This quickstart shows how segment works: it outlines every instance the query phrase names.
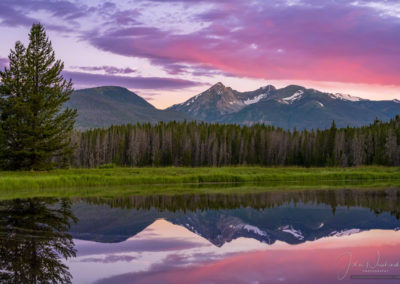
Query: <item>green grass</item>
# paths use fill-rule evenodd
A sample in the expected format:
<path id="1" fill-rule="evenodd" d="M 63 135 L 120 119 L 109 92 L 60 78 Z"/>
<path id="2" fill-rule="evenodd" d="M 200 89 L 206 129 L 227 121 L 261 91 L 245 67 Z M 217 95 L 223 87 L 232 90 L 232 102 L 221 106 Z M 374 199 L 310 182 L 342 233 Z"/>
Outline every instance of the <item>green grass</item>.
<path id="1" fill-rule="evenodd" d="M 353 186 L 389 185 L 394 186 L 400 185 L 400 167 L 368 167 L 346 168 L 308 168 L 286 167 L 231 167 L 211 168 L 207 167 L 197 168 L 165 167 L 167 168 L 114 168 L 92 169 L 72 169 L 41 172 L 0 172 L 0 199 L 4 199 L 20 197 L 47 196 L 85 196 L 127 194 L 171 194 L 193 192 L 225 192 L 230 191 L 224 186 L 216 186 L 215 183 L 246 183 L 245 188 L 273 188 L 312 187 Z M 231 187 L 236 191 L 241 191 L 240 187 Z M 263 186 L 258 185 L 263 182 Z"/>
<path id="2" fill-rule="evenodd" d="M 394 188 L 400 188 L 400 181 L 389 181 L 385 182 L 381 181 L 333 182 L 311 182 L 307 183 L 299 182 L 286 183 L 280 182 L 258 183 L 259 184 L 247 183 L 237 183 L 231 184 L 227 183 L 223 184 L 197 184 L 175 185 L 133 185 L 111 186 L 80 187 L 60 188 L 25 189 L 7 190 L 0 190 L 0 200 L 9 200 L 19 198 L 49 197 L 66 198 L 76 197 L 80 198 L 93 197 L 104 197 L 108 198 L 127 197 L 136 195 L 145 196 L 151 195 L 155 196 L 166 195 L 201 194 L 249 194 L 270 192 L 285 191 L 323 190 L 334 189 L 345 189 L 374 190 Z"/>

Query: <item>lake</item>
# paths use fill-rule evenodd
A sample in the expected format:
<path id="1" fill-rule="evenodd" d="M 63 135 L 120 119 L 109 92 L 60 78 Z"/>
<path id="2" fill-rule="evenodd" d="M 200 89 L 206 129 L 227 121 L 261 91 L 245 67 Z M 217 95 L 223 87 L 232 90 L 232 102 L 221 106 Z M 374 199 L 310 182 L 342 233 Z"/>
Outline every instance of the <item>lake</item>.
<path id="1" fill-rule="evenodd" d="M 247 194 L 232 194 L 157 196 L 128 196 L 117 198 L 96 197 L 59 199 L 50 198 L 17 199 L 0 202 L 0 283 L 239 283 L 392 283 L 400 280 L 400 189 L 390 188 L 382 190 L 363 189 L 283 191 Z"/>

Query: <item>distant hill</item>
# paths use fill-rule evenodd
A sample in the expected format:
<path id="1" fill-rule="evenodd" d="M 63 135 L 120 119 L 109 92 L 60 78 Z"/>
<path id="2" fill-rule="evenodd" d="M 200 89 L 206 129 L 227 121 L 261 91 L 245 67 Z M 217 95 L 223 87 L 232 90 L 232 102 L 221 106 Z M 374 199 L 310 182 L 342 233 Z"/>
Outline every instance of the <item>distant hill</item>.
<path id="1" fill-rule="evenodd" d="M 184 103 L 171 106 L 169 110 L 181 112 L 191 116 L 196 119 L 210 122 L 231 123 L 249 125 L 257 123 L 263 123 L 288 129 L 299 128 L 297 129 L 328 128 L 334 119 L 338 127 L 367 125 L 377 118 L 386 121 L 400 113 L 400 101 L 396 100 L 388 101 L 371 101 L 348 95 L 327 93 L 294 85 L 279 89 L 269 85 L 250 92 L 239 92 L 225 86 L 221 83 L 217 83 L 206 91 L 189 99 Z"/>
<path id="2" fill-rule="evenodd" d="M 83 129 L 98 127 L 107 127 L 112 125 L 132 123 L 143 122 L 148 122 L 169 121 L 174 120 L 181 121 L 189 118 L 187 114 L 181 113 L 171 110 L 159 110 L 139 96 L 125 88 L 112 86 L 91 88 L 74 91 L 66 106 L 78 109 L 78 117 L 76 123 L 76 128 Z"/>

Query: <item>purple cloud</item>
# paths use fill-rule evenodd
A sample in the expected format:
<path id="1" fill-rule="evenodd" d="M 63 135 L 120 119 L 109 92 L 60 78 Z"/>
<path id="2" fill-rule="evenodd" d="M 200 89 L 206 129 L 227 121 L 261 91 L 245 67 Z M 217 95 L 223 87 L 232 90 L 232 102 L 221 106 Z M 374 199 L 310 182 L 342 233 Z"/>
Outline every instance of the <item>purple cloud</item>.
<path id="1" fill-rule="evenodd" d="M 80 26 L 76 20 L 87 17 L 97 11 L 97 7 L 92 7 L 65 0 L 58 0 L 54 1 L 44 0 L 20 0 L 16 1 L 12 0 L 2 0 L 0 3 L 0 24 L 13 27 L 18 26 L 30 26 L 34 23 L 40 22 L 44 24 L 47 29 L 56 31 L 73 33 L 77 31 L 76 28 Z M 51 21 L 51 17 L 65 20 L 67 24 L 63 25 L 53 24 Z M 50 17 L 43 18 L 40 16 L 35 16 L 35 13 L 45 12 L 50 14 Z"/>
<path id="2" fill-rule="evenodd" d="M 206 65 L 200 64 L 181 64 L 177 63 L 172 60 L 153 59 L 151 63 L 158 65 L 162 67 L 164 71 L 171 75 L 177 75 L 190 74 L 194 76 L 202 76 L 211 77 L 217 75 L 232 76 L 231 74 L 221 71 Z"/>
<path id="3" fill-rule="evenodd" d="M 2 8 L 7 7 L 10 9 L 7 11 L 13 10 L 22 14 L 25 11 L 33 12 L 44 11 L 50 12 L 53 16 L 60 17 L 67 19 L 74 19 L 87 16 L 87 12 L 91 9 L 85 5 L 80 5 L 70 1 L 62 0 L 55 1 L 43 0 L 20 0 L 16 1 L 12 0 L 2 0 L 1 2 Z"/>
<path id="4" fill-rule="evenodd" d="M 106 74 L 96 74 L 80 72 L 76 72 L 64 71 L 63 76 L 68 79 L 71 78 L 75 86 L 79 88 L 100 86 L 103 85 L 115 85 L 133 89 L 162 89 L 166 90 L 181 89 L 191 87 L 205 85 L 201 83 L 188 80 L 170 78 L 156 77 L 139 77 L 121 76 Z"/>
<path id="5" fill-rule="evenodd" d="M 130 262 L 138 258 L 128 255 L 116 255 L 110 254 L 112 255 L 106 255 L 106 256 L 102 258 L 98 257 L 90 257 L 80 260 L 80 262 L 86 262 L 103 263 L 108 264 L 106 263 L 111 263 L 123 261 L 126 262 Z"/>
<path id="6" fill-rule="evenodd" d="M 347 1 L 318 1 L 314 0 L 273 2 L 265 1 L 253 5 L 246 1 L 210 1 L 215 7 L 192 16 L 199 22 L 208 23 L 203 29 L 185 34 L 177 33 L 154 27 L 138 26 L 121 28 L 117 25 L 100 33 L 93 33 L 86 38 L 92 45 L 102 50 L 126 56 L 147 58 L 153 63 L 161 66 L 171 74 L 181 74 L 185 72 L 181 64 L 204 65 L 209 68 L 238 76 L 273 79 L 313 80 L 400 85 L 400 32 L 399 10 L 396 18 L 387 11 L 395 1 L 385 1 L 380 8 L 373 7 L 366 1 L 351 3 Z"/>
<path id="7" fill-rule="evenodd" d="M 17 26 L 21 25 L 26 26 L 33 25 L 31 24 L 36 20 L 32 18 L 24 15 L 23 13 L 19 12 L 13 8 L 13 7 L 2 1 L 1 3 L 0 1 L 0 15 L 1 23 L 2 25 L 11 26 Z"/>
<path id="8" fill-rule="evenodd" d="M 124 68 L 120 68 L 112 66 L 77 66 L 73 68 L 79 69 L 83 71 L 103 71 L 107 74 L 128 74 L 135 73 L 136 71 L 128 67 Z"/>
<path id="9" fill-rule="evenodd" d="M 76 246 L 75 247 L 77 250 L 77 256 L 87 260 L 90 256 L 91 259 L 93 255 L 114 255 L 122 253 L 127 254 L 133 252 L 149 252 L 172 251 L 179 251 L 188 249 L 197 248 L 204 246 L 204 244 L 193 241 L 188 241 L 183 239 L 175 238 L 167 238 L 165 239 L 151 239 L 147 240 L 141 239 L 130 240 L 118 243 L 100 243 L 102 244 L 86 241 L 74 240 Z"/>

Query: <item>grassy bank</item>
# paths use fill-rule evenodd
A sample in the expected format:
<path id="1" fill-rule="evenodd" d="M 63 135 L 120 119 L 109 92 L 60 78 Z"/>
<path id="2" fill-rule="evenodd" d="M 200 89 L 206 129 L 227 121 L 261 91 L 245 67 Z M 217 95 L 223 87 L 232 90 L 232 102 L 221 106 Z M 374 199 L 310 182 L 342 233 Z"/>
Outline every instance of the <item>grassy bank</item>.
<path id="1" fill-rule="evenodd" d="M 272 192 L 294 192 L 320 190 L 337 190 L 346 189 L 369 190 L 384 190 L 392 188 L 400 188 L 400 180 L 386 181 L 381 180 L 371 181 L 332 181 L 298 182 L 283 182 L 283 181 L 263 183 L 233 183 L 189 184 L 147 185 L 130 185 L 108 186 L 75 187 L 45 188 L 28 189 L 24 188 L 8 190 L 0 190 L 0 200 L 9 200 L 19 198 L 50 197 L 63 198 L 71 198 L 75 197 L 80 198 L 93 197 L 116 198 L 136 196 L 172 196 L 198 194 L 220 194 L 229 195 L 254 194 Z"/>
<path id="2" fill-rule="evenodd" d="M 373 182 L 380 181 L 384 182 L 400 180 L 400 167 L 370 167 L 348 168 L 303 168 L 287 167 L 281 168 L 245 167 L 199 168 L 182 168 L 168 167 L 166 168 L 122 168 L 100 169 L 79 169 L 57 170 L 46 172 L 0 172 L 0 191 L 52 189 L 115 186 L 138 185 L 173 185 L 219 183 L 260 183 L 277 182 L 281 184 L 297 182 L 306 183 L 349 182 L 355 183 L 368 181 Z"/>

